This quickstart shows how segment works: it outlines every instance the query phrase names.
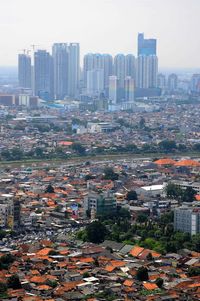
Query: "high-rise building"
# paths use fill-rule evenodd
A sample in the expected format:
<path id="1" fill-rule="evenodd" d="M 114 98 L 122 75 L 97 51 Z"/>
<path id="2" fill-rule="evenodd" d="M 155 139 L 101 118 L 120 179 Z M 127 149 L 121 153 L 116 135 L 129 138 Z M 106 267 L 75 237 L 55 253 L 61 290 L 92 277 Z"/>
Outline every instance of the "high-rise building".
<path id="1" fill-rule="evenodd" d="M 19 54 L 18 57 L 18 76 L 19 86 L 22 88 L 26 88 L 30 89 L 31 87 L 31 58 L 29 55 L 25 54 Z"/>
<path id="2" fill-rule="evenodd" d="M 94 55 L 93 62 L 93 69 L 103 69 L 103 55 L 99 53 L 95 53 Z"/>
<path id="3" fill-rule="evenodd" d="M 191 79 L 191 91 L 194 93 L 200 93 L 200 74 L 193 74 L 192 78 Z"/>
<path id="4" fill-rule="evenodd" d="M 95 69 L 87 71 L 87 94 L 90 96 L 99 96 L 104 90 L 104 73 L 103 69 Z"/>
<path id="5" fill-rule="evenodd" d="M 35 81 L 34 79 L 35 96 L 39 96 L 41 99 L 48 100 L 52 98 L 53 97 L 52 93 L 53 87 L 53 81 L 52 83 L 53 77 L 53 63 L 51 55 L 45 50 L 39 50 L 34 53 L 34 73 Z"/>
<path id="6" fill-rule="evenodd" d="M 157 56 L 153 55 L 145 56 L 147 55 L 140 55 L 137 59 L 137 71 L 136 84 L 137 88 L 149 89 L 150 88 L 156 88 L 157 86 L 157 81 L 158 65 L 158 61 Z"/>
<path id="7" fill-rule="evenodd" d="M 159 75 L 158 73 L 157 80 L 157 87 L 163 90 L 164 89 L 166 88 L 166 79 L 165 75 L 160 73 Z"/>
<path id="8" fill-rule="evenodd" d="M 119 79 L 120 87 L 124 87 L 125 73 L 125 55 L 123 54 L 117 54 L 114 58 L 114 75 Z"/>
<path id="9" fill-rule="evenodd" d="M 173 73 L 172 75 L 171 73 L 168 77 L 168 90 L 171 92 L 173 92 L 177 90 L 178 83 L 178 79 L 177 75 Z"/>
<path id="10" fill-rule="evenodd" d="M 55 99 L 63 99 L 67 94 L 68 96 L 68 80 L 69 82 L 68 73 L 68 51 L 67 44 L 65 43 L 55 43 L 52 48 L 53 63 L 54 73 L 54 91 Z"/>
<path id="11" fill-rule="evenodd" d="M 109 85 L 109 77 L 113 75 L 113 59 L 111 55 L 107 54 L 103 54 L 102 56 L 103 58 L 103 62 L 104 78 L 104 88 L 107 89 L 108 89 Z"/>
<path id="12" fill-rule="evenodd" d="M 69 63 L 68 74 L 68 80 L 69 78 L 68 85 L 68 95 L 71 97 L 77 97 L 79 93 L 79 86 L 80 68 L 80 50 L 79 43 L 70 43 L 68 46 Z"/>
<path id="13" fill-rule="evenodd" d="M 176 231 L 180 231 L 188 233 L 191 235 L 195 235 L 198 233 L 200 233 L 200 208 L 190 207 L 179 207 L 174 210 L 174 228 Z"/>
<path id="14" fill-rule="evenodd" d="M 156 88 L 157 86 L 157 82 L 158 66 L 158 59 L 156 55 L 150 55 L 149 57 L 148 55 L 149 73 L 149 88 Z"/>
<path id="15" fill-rule="evenodd" d="M 112 104 L 117 104 L 119 101 L 119 78 L 118 80 L 117 76 L 110 76 L 109 79 L 109 100 L 110 100 Z"/>
<path id="16" fill-rule="evenodd" d="M 88 55 L 87 53 L 84 57 L 83 66 L 83 77 L 84 87 L 87 87 L 87 72 L 94 69 L 94 54 L 90 53 Z"/>
<path id="17" fill-rule="evenodd" d="M 148 56 L 144 55 L 139 55 L 137 59 L 137 71 L 136 84 L 137 88 L 141 88 L 145 89 L 149 88 L 149 61 Z"/>
<path id="18" fill-rule="evenodd" d="M 138 36 L 138 56 L 143 55 L 149 56 L 150 55 L 156 55 L 157 40 L 155 39 L 145 39 L 144 37 L 144 33 L 139 33 Z"/>
<path id="19" fill-rule="evenodd" d="M 117 77 L 119 81 L 119 97 L 121 101 L 124 99 L 125 77 L 125 71 L 126 73 L 125 66 L 125 55 L 123 54 L 119 54 L 115 56 L 114 61 L 114 75 L 117 76 Z"/>
<path id="20" fill-rule="evenodd" d="M 113 73 L 113 60 L 112 56 L 108 54 L 90 53 L 88 54 L 84 56 L 83 75 L 84 87 L 87 87 L 87 72 L 93 70 L 103 70 L 104 74 L 104 90 L 109 88 L 109 75 L 110 77 Z"/>
<path id="21" fill-rule="evenodd" d="M 126 76 L 130 76 L 131 78 L 135 79 L 135 59 L 134 55 L 130 54 L 127 54 L 129 55 L 126 55 L 125 60 L 125 74 Z"/>
<path id="22" fill-rule="evenodd" d="M 136 74 L 137 72 L 136 79 L 136 87 L 142 89 L 156 88 L 157 86 L 157 81 L 158 63 L 158 59 L 156 54 L 157 50 L 156 49 L 157 43 L 156 39 L 145 39 L 143 33 L 139 33 L 138 36 L 138 56 L 136 66 Z"/>
<path id="23" fill-rule="evenodd" d="M 125 101 L 128 102 L 134 102 L 134 79 L 132 77 L 128 76 L 125 79 Z"/>

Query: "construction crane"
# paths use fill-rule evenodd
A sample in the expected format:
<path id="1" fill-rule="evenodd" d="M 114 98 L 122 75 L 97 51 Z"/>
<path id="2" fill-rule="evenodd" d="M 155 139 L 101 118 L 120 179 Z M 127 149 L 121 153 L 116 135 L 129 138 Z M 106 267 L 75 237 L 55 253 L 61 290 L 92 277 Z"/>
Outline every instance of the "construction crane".
<path id="1" fill-rule="evenodd" d="M 33 45 L 30 45 L 33 51 L 33 54 L 35 52 L 35 48 L 41 45 L 31 44 Z"/>
<path id="2" fill-rule="evenodd" d="M 23 54 L 26 54 L 27 49 L 21 49 L 18 51 L 23 51 Z"/>

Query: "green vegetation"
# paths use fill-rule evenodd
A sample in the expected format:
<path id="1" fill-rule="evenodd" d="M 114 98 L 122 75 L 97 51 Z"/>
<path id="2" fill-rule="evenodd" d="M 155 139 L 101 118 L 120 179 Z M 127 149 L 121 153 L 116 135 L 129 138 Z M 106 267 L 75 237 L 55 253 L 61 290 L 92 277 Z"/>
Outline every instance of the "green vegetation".
<path id="1" fill-rule="evenodd" d="M 195 190 L 191 187 L 187 187 L 186 189 L 181 188 L 180 186 L 172 183 L 170 183 L 166 186 L 165 190 L 168 197 L 170 198 L 179 200 L 179 202 L 191 202 L 195 201 L 195 195 L 197 194 Z"/>
<path id="2" fill-rule="evenodd" d="M 102 223 L 98 221 L 95 221 L 86 227 L 86 237 L 88 241 L 95 243 L 100 243 L 104 241 L 107 231 L 106 227 Z"/>
<path id="3" fill-rule="evenodd" d="M 19 277 L 16 273 L 15 275 L 10 276 L 7 281 L 7 284 L 8 288 L 16 289 L 20 289 L 22 287 L 21 284 L 20 279 L 19 281 Z"/>
<path id="4" fill-rule="evenodd" d="M 52 185 L 50 184 L 49 184 L 46 189 L 45 192 L 46 193 L 54 193 L 54 189 Z"/>
<path id="5" fill-rule="evenodd" d="M 156 285 L 160 288 L 162 288 L 164 283 L 163 279 L 161 278 L 157 278 L 155 284 L 156 282 Z"/>
<path id="6" fill-rule="evenodd" d="M 148 281 L 149 278 L 148 273 L 148 269 L 145 267 L 139 267 L 137 271 L 136 276 L 137 280 L 142 281 Z"/>
<path id="7" fill-rule="evenodd" d="M 137 200 L 137 193 L 134 191 L 132 190 L 128 192 L 126 198 L 128 201 L 135 200 Z"/>
<path id="8" fill-rule="evenodd" d="M 118 180 L 118 176 L 119 178 L 118 174 L 115 173 L 113 169 L 114 168 L 108 167 L 104 169 L 104 177 L 102 177 L 106 180 L 111 180 L 115 181 L 113 180 Z"/>
<path id="9" fill-rule="evenodd" d="M 0 270 L 8 270 L 10 265 L 15 261 L 15 257 L 14 256 L 10 254 L 5 254 L 7 255 L 3 255 L 0 259 Z"/>
<path id="10" fill-rule="evenodd" d="M 141 221 L 141 216 L 139 222 L 136 218 L 134 225 L 130 223 L 130 214 L 125 208 L 118 208 L 115 214 L 111 215 L 99 216 L 99 222 L 94 222 L 86 228 L 87 230 L 78 231 L 77 238 L 86 241 L 90 241 L 99 243 L 106 239 L 129 244 L 136 244 L 159 253 L 164 254 L 171 252 L 176 252 L 181 249 L 185 248 L 199 252 L 200 246 L 200 233 L 191 237 L 188 233 L 176 232 L 173 228 L 173 212 L 169 212 L 161 215 L 161 217 L 154 221 L 147 219 Z M 103 232 L 99 238 L 98 223 L 102 226 Z M 148 256 L 148 260 L 152 260 L 150 253 Z"/>

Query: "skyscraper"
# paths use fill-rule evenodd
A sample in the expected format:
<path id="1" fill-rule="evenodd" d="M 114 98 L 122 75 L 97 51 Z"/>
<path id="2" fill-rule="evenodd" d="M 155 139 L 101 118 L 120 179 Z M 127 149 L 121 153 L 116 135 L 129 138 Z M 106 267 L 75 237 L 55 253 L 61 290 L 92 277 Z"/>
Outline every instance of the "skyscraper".
<path id="1" fill-rule="evenodd" d="M 200 93 L 200 74 L 193 74 L 192 78 L 191 79 L 191 91 L 195 93 Z"/>
<path id="2" fill-rule="evenodd" d="M 139 33 L 138 36 L 138 56 L 143 55 L 147 55 L 147 56 L 151 55 L 155 55 L 157 54 L 156 52 L 157 40 L 155 39 L 145 39 L 144 37 L 144 33 Z"/>
<path id="3" fill-rule="evenodd" d="M 126 54 L 125 61 L 125 75 L 135 79 L 135 59 L 134 55 L 130 54 L 128 54 L 127 56 Z"/>
<path id="4" fill-rule="evenodd" d="M 111 55 L 107 54 L 103 54 L 102 56 L 103 58 L 103 62 L 104 78 L 104 89 L 108 89 L 109 85 L 109 78 L 113 73 L 113 59 Z"/>
<path id="5" fill-rule="evenodd" d="M 110 76 L 109 79 L 109 99 L 112 103 L 113 104 L 117 104 L 119 101 L 119 78 L 118 80 L 117 76 Z"/>
<path id="6" fill-rule="evenodd" d="M 125 55 L 123 54 L 119 54 L 114 57 L 114 74 L 117 78 L 119 81 L 119 96 L 121 100 L 124 99 L 124 95 L 125 73 Z"/>
<path id="7" fill-rule="evenodd" d="M 54 71 L 54 93 L 55 99 L 63 99 L 67 94 L 68 96 L 68 79 L 69 81 L 68 74 L 68 53 L 67 44 L 65 43 L 55 43 L 52 48 L 53 63 Z"/>
<path id="8" fill-rule="evenodd" d="M 125 79 L 125 101 L 128 102 L 134 102 L 134 79 L 132 77 L 128 76 Z"/>
<path id="9" fill-rule="evenodd" d="M 68 46 L 69 61 L 68 76 L 69 79 L 68 84 L 68 95 L 71 97 L 77 97 L 79 93 L 79 86 L 80 68 L 80 50 L 79 43 L 70 43 Z"/>
<path id="10" fill-rule="evenodd" d="M 166 79 L 165 75 L 160 73 L 159 75 L 158 73 L 157 80 L 157 87 L 161 89 L 165 89 L 166 87 Z"/>
<path id="11" fill-rule="evenodd" d="M 87 71 L 93 70 L 94 68 L 94 54 L 92 53 L 88 53 L 90 54 L 86 54 L 84 57 L 83 66 L 83 75 L 84 87 L 87 87 Z"/>
<path id="12" fill-rule="evenodd" d="M 156 88 L 157 86 L 157 82 L 158 66 L 158 59 L 156 55 L 152 55 L 148 56 L 149 72 L 149 88 Z"/>
<path id="13" fill-rule="evenodd" d="M 104 90 L 104 74 L 103 69 L 95 69 L 87 71 L 87 94 L 91 96 L 99 96 Z"/>
<path id="14" fill-rule="evenodd" d="M 156 55 L 157 50 L 156 49 L 157 42 L 156 39 L 144 39 L 144 34 L 139 32 L 138 37 L 138 55 L 136 67 L 137 67 L 136 74 L 137 72 L 136 80 L 136 84 L 137 88 L 143 89 L 156 88 L 157 86 L 158 61 L 158 59 Z"/>
<path id="15" fill-rule="evenodd" d="M 34 53 L 34 64 L 35 88 L 35 96 L 38 96 L 43 99 L 48 100 L 52 98 L 53 97 L 52 93 L 53 85 L 52 78 L 53 74 L 52 73 L 53 69 L 53 65 L 52 58 L 49 53 L 45 50 L 39 50 Z"/>
<path id="16" fill-rule="evenodd" d="M 178 80 L 178 79 L 177 75 L 173 73 L 172 75 L 171 73 L 168 77 L 168 90 L 171 92 L 173 92 L 177 90 Z"/>
<path id="17" fill-rule="evenodd" d="M 136 84 L 137 88 L 141 88 L 145 89 L 149 88 L 149 61 L 148 56 L 144 55 L 139 55 L 137 59 L 137 71 Z"/>
<path id="18" fill-rule="evenodd" d="M 25 54 L 19 54 L 18 57 L 18 76 L 19 86 L 22 88 L 31 88 L 31 58 L 29 55 Z"/>

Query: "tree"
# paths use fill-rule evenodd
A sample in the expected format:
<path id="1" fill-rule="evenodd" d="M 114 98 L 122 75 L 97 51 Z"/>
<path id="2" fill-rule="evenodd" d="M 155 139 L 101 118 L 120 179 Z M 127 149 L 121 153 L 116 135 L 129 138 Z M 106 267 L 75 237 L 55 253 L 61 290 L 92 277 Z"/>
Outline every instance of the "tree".
<path id="1" fill-rule="evenodd" d="M 44 154 L 43 153 L 43 149 L 39 147 L 36 147 L 35 151 L 35 155 L 40 158 L 42 158 Z"/>
<path id="2" fill-rule="evenodd" d="M 11 154 L 9 150 L 3 150 L 1 153 L 1 157 L 6 160 L 11 160 Z"/>
<path id="3" fill-rule="evenodd" d="M 197 194 L 195 190 L 191 187 L 187 187 L 183 193 L 182 200 L 185 202 L 191 202 L 195 201 L 195 195 Z"/>
<path id="4" fill-rule="evenodd" d="M 144 129 L 146 125 L 146 122 L 144 117 L 141 117 L 139 123 L 139 127 L 140 129 Z"/>
<path id="5" fill-rule="evenodd" d="M 0 283 L 0 294 L 1 294 L 7 291 L 7 287 L 5 283 L 1 282 Z"/>
<path id="6" fill-rule="evenodd" d="M 135 200 L 137 200 L 137 195 L 136 191 L 132 190 L 128 192 L 126 198 L 128 201 Z"/>
<path id="7" fill-rule="evenodd" d="M 137 217 L 136 221 L 139 223 L 145 223 L 148 219 L 147 215 L 146 215 L 142 213 L 140 213 Z"/>
<path id="8" fill-rule="evenodd" d="M 86 227 L 86 230 L 87 238 L 90 242 L 97 243 L 102 243 L 104 240 L 107 233 L 107 229 L 106 228 L 102 223 L 98 221 L 95 221 Z"/>
<path id="9" fill-rule="evenodd" d="M 6 236 L 6 232 L 2 230 L 0 230 L 0 239 L 4 238 Z"/>
<path id="10" fill-rule="evenodd" d="M 16 274 L 8 278 L 7 284 L 8 288 L 16 289 L 20 289 L 21 287 L 21 283 L 19 279 L 19 276 Z"/>
<path id="11" fill-rule="evenodd" d="M 160 142 L 159 145 L 160 150 L 166 152 L 170 152 L 174 151 L 177 147 L 175 141 L 171 140 L 164 140 Z"/>
<path id="12" fill-rule="evenodd" d="M 139 267 L 136 274 L 136 278 L 140 281 L 148 281 L 149 278 L 148 273 L 148 269 L 145 267 Z"/>
<path id="13" fill-rule="evenodd" d="M 184 192 L 182 188 L 180 186 L 173 183 L 167 183 L 169 184 L 165 187 L 165 191 L 167 195 L 167 197 L 174 199 L 178 199 L 178 200 L 182 199 L 183 194 Z"/>
<path id="14" fill-rule="evenodd" d="M 106 180 L 110 180 L 115 181 L 113 180 L 118 180 L 118 176 L 119 178 L 118 174 L 115 173 L 113 169 L 114 168 L 108 167 L 104 169 L 104 179 Z"/>
<path id="15" fill-rule="evenodd" d="M 192 249 L 195 251 L 199 252 L 200 248 L 200 233 L 197 234 L 193 236 L 192 237 L 192 247 L 193 245 Z"/>
<path id="16" fill-rule="evenodd" d="M 47 286 L 48 285 L 53 288 L 56 288 L 58 284 L 56 280 L 48 280 L 47 282 Z"/>
<path id="17" fill-rule="evenodd" d="M 200 276 L 200 268 L 198 267 L 189 267 L 188 271 L 188 275 L 191 277 L 196 276 Z"/>
<path id="18" fill-rule="evenodd" d="M 45 192 L 46 193 L 54 193 L 54 189 L 52 185 L 50 184 L 49 184 L 46 189 Z"/>
<path id="19" fill-rule="evenodd" d="M 85 177 L 85 181 L 91 180 L 95 178 L 96 177 L 90 174 L 87 174 Z"/>
<path id="20" fill-rule="evenodd" d="M 146 258 L 148 261 L 152 261 L 153 259 L 152 253 L 148 253 L 150 254 L 147 254 Z"/>
<path id="21" fill-rule="evenodd" d="M 160 288 L 162 288 L 164 282 L 162 278 L 158 277 L 160 278 L 157 278 L 155 284 L 156 282 L 156 285 Z"/>
<path id="22" fill-rule="evenodd" d="M 11 150 L 11 154 L 12 160 L 21 160 L 23 157 L 23 151 L 19 148 L 16 147 Z"/>
<path id="23" fill-rule="evenodd" d="M 80 155 L 85 155 L 85 151 L 86 151 L 85 147 L 83 146 L 79 143 L 75 143 L 73 144 L 72 145 L 72 149 L 77 153 Z"/>

